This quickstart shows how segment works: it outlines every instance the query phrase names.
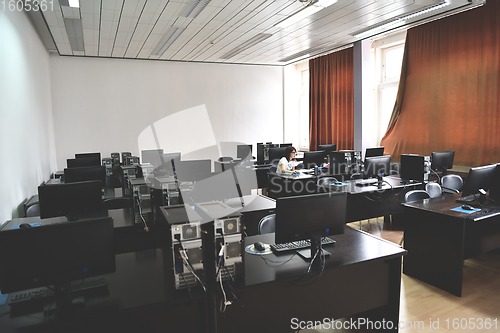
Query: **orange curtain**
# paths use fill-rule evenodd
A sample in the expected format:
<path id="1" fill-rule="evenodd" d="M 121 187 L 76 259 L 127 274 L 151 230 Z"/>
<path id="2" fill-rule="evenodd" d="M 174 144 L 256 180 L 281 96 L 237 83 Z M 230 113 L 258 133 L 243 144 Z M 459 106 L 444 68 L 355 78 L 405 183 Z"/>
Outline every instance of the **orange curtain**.
<path id="1" fill-rule="evenodd" d="M 389 128 L 381 142 L 387 153 L 397 158 L 402 154 L 409 153 L 428 155 L 433 151 L 456 150 L 454 164 L 472 166 L 500 162 L 500 18 L 500 1 L 488 1 L 485 6 L 410 29 L 407 34 L 405 52 L 406 76 L 402 72 L 403 87 L 401 108 L 399 115 L 393 113 L 394 123 Z M 395 106 L 394 113 L 399 112 Z"/>
<path id="2" fill-rule="evenodd" d="M 310 141 L 309 146 L 309 150 L 316 150 L 318 144 L 337 144 L 337 149 L 353 149 L 354 145 L 354 123 L 353 121 L 354 107 L 353 60 L 353 47 L 313 59 L 309 61 L 310 84 L 309 113 L 309 137 Z"/>

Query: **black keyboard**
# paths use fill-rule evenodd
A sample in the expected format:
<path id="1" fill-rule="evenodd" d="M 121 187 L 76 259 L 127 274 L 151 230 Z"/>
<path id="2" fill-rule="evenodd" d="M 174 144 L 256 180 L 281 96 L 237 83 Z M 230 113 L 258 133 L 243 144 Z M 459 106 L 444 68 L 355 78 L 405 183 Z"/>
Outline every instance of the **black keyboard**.
<path id="1" fill-rule="evenodd" d="M 469 203 L 477 200 L 479 198 L 475 195 L 473 194 L 471 195 L 459 198 L 456 199 L 456 202 L 459 203 Z"/>
<path id="2" fill-rule="evenodd" d="M 303 249 L 310 248 L 311 244 L 309 240 L 299 240 L 301 241 L 297 241 L 286 243 L 270 244 L 271 250 L 276 254 L 281 254 L 298 250 Z M 328 245 L 333 244 L 336 242 L 335 241 L 327 237 L 322 237 L 321 241 L 322 245 Z"/>

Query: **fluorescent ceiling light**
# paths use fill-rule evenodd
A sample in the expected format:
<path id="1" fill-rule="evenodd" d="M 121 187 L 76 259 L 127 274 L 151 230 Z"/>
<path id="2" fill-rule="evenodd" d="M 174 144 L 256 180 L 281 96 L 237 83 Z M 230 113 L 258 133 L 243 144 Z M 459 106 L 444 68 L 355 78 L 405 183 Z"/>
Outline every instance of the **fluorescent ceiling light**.
<path id="1" fill-rule="evenodd" d="M 422 10 L 420 10 L 407 14 L 401 16 L 386 22 L 357 31 L 350 35 L 356 37 L 362 35 L 367 35 L 374 32 L 384 30 L 390 27 L 401 23 L 407 20 L 412 19 L 418 16 L 429 13 L 429 12 L 440 9 L 451 4 L 447 1 L 440 4 L 428 7 Z"/>
<path id="2" fill-rule="evenodd" d="M 156 55 L 161 56 L 173 43 L 185 29 L 186 28 L 176 27 L 171 27 L 167 33 L 158 44 L 152 53 L 152 55 Z"/>
<path id="3" fill-rule="evenodd" d="M 222 59 L 228 59 L 253 46 L 272 36 L 272 34 L 264 34 L 262 33 L 257 35 L 245 42 L 230 51 L 221 57 L 219 58 Z"/>
<path id="4" fill-rule="evenodd" d="M 79 0 L 68 0 L 69 5 L 70 7 L 79 8 Z"/>
<path id="5" fill-rule="evenodd" d="M 301 56 L 310 55 L 317 53 L 321 51 L 325 51 L 329 50 L 335 45 L 342 44 L 339 42 L 328 42 L 330 43 L 326 43 L 319 46 L 304 50 L 294 54 L 282 59 L 278 60 L 278 62 L 287 62 L 294 59 L 301 57 Z"/>
<path id="6" fill-rule="evenodd" d="M 203 9 L 207 6 L 210 1 L 211 0 L 192 0 L 180 15 L 180 17 L 195 18 L 200 14 Z"/>
<path id="7" fill-rule="evenodd" d="M 281 28 L 285 28 L 292 25 L 313 14 L 319 11 L 332 5 L 338 1 L 336 0 L 318 0 L 312 2 L 297 12 L 293 14 L 274 26 Z"/>

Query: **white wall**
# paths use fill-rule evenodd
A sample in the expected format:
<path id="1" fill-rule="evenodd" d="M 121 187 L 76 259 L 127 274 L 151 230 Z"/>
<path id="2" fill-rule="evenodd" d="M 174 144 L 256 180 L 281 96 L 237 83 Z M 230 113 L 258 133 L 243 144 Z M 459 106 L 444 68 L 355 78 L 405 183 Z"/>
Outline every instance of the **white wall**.
<path id="1" fill-rule="evenodd" d="M 283 106 L 282 67 L 168 62 L 118 59 L 61 57 L 53 54 L 50 58 L 51 68 L 54 121 L 58 169 L 64 169 L 67 158 L 72 158 L 74 153 L 100 151 L 103 158 L 113 152 L 131 151 L 133 155 L 139 154 L 141 149 L 152 149 L 158 146 L 168 152 L 180 151 L 184 154 L 202 149 L 205 153 L 191 154 L 191 158 L 217 158 L 219 153 L 215 145 L 220 142 L 231 141 L 253 143 L 266 141 L 283 142 Z M 160 143 L 155 142 L 155 134 Z"/>
<path id="2" fill-rule="evenodd" d="M 56 170 L 52 115 L 49 56 L 38 36 L 24 12 L 8 11 L 0 11 L 0 153 L 3 159 L 2 168 L 2 184 L 0 188 L 0 224 L 13 217 L 17 217 L 16 207 L 25 199 L 37 193 L 37 186 L 44 181 L 49 179 L 51 173 Z"/>

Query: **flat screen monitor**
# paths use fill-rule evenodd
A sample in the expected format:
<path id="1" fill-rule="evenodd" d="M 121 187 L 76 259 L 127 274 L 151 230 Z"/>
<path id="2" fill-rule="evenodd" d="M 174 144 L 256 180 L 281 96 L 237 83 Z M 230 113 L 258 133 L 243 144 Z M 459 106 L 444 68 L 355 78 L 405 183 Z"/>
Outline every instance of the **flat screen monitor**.
<path id="1" fill-rule="evenodd" d="M 424 157 L 419 155 L 402 154 L 401 157 L 400 176 L 403 182 L 416 181 L 423 182 L 424 178 Z"/>
<path id="2" fill-rule="evenodd" d="M 455 151 L 441 151 L 439 152 L 432 152 L 431 155 L 431 169 L 437 171 L 442 171 L 444 175 L 445 174 L 447 169 L 451 169 L 453 166 Z"/>
<path id="3" fill-rule="evenodd" d="M 40 216 L 42 219 L 51 217 L 66 216 L 72 219 L 76 219 L 81 216 L 87 216 L 96 213 L 102 212 L 102 190 L 101 181 L 89 181 L 70 183 L 54 184 L 42 185 L 38 187 L 39 202 L 40 210 Z"/>
<path id="4" fill-rule="evenodd" d="M 77 159 L 82 158 L 91 158 L 95 159 L 99 161 L 101 161 L 101 154 L 98 152 L 94 152 L 96 153 L 81 153 L 75 154 L 75 158 Z"/>
<path id="5" fill-rule="evenodd" d="M 270 148 L 269 151 L 269 162 L 272 164 L 278 164 L 279 160 L 284 156 L 284 153 L 286 149 L 285 147 L 281 148 Z"/>
<path id="6" fill-rule="evenodd" d="M 310 152 L 304 152 L 303 164 L 306 169 L 312 168 L 316 166 L 320 167 L 325 161 L 326 153 L 325 151 L 314 151 Z"/>
<path id="7" fill-rule="evenodd" d="M 365 159 L 364 164 L 364 176 L 367 178 L 371 178 L 376 177 L 379 175 L 384 176 L 388 176 L 390 173 L 390 163 L 391 155 L 384 155 L 386 156 L 381 156 L 369 157 Z"/>
<path id="8" fill-rule="evenodd" d="M 237 158 L 240 159 L 251 159 L 252 157 L 252 145 L 237 145 Z"/>
<path id="9" fill-rule="evenodd" d="M 96 180 L 101 181 L 102 184 L 101 187 L 105 187 L 106 183 L 106 170 L 104 166 L 96 166 L 92 167 L 88 167 L 68 168 L 64 169 L 64 183 L 72 183 L 76 182 Z"/>
<path id="10" fill-rule="evenodd" d="M 371 148 L 366 148 L 365 157 L 365 159 L 369 157 L 383 156 L 384 152 L 384 147 L 375 147 Z"/>
<path id="11" fill-rule="evenodd" d="M 154 168 L 158 167 L 162 164 L 162 160 L 164 152 L 163 149 L 156 149 L 152 150 L 142 150 L 141 153 L 141 159 L 143 163 L 150 163 Z"/>
<path id="12" fill-rule="evenodd" d="M 178 180 L 183 181 L 198 181 L 209 177 L 211 173 L 211 163 L 212 163 L 210 159 L 203 159 L 205 160 L 200 160 L 178 161 L 175 165 L 176 174 Z"/>
<path id="13" fill-rule="evenodd" d="M 54 285 L 56 294 L 71 281 L 84 279 L 95 276 L 111 273 L 115 271 L 114 237 L 113 222 L 110 217 L 93 219 L 71 222 L 57 223 L 28 228 L 20 228 L 0 231 L 0 287 L 2 294 L 45 286 Z"/>
<path id="14" fill-rule="evenodd" d="M 318 145 L 317 148 L 318 151 L 324 151 L 328 153 L 331 152 L 337 151 L 337 145 L 335 144 L 327 144 L 323 145 Z"/>
<path id="15" fill-rule="evenodd" d="M 496 203 L 500 203 L 500 164 L 497 164 L 495 171 L 495 175 L 494 175 L 492 183 L 490 187 L 489 194 L 489 198 L 496 202 Z"/>
<path id="16" fill-rule="evenodd" d="M 486 191 L 488 191 L 494 179 L 496 169 L 497 165 L 495 164 L 490 165 L 472 168 L 470 169 L 465 183 L 462 190 L 462 196 L 466 196 L 479 193 L 479 189 L 483 189 Z"/>
<path id="17" fill-rule="evenodd" d="M 286 197 L 277 199 L 276 204 L 275 236 L 275 243 L 285 243 L 307 239 L 314 239 L 311 244 L 319 241 L 322 236 L 327 236 L 343 234 L 346 220 L 346 209 L 347 197 L 345 192 L 331 192 L 327 193 L 294 196 Z M 316 252 L 313 248 L 311 254 Z"/>
<path id="18" fill-rule="evenodd" d="M 76 159 L 67 159 L 67 168 L 82 167 L 101 166 L 101 162 L 98 160 L 94 158 L 80 158 Z"/>

